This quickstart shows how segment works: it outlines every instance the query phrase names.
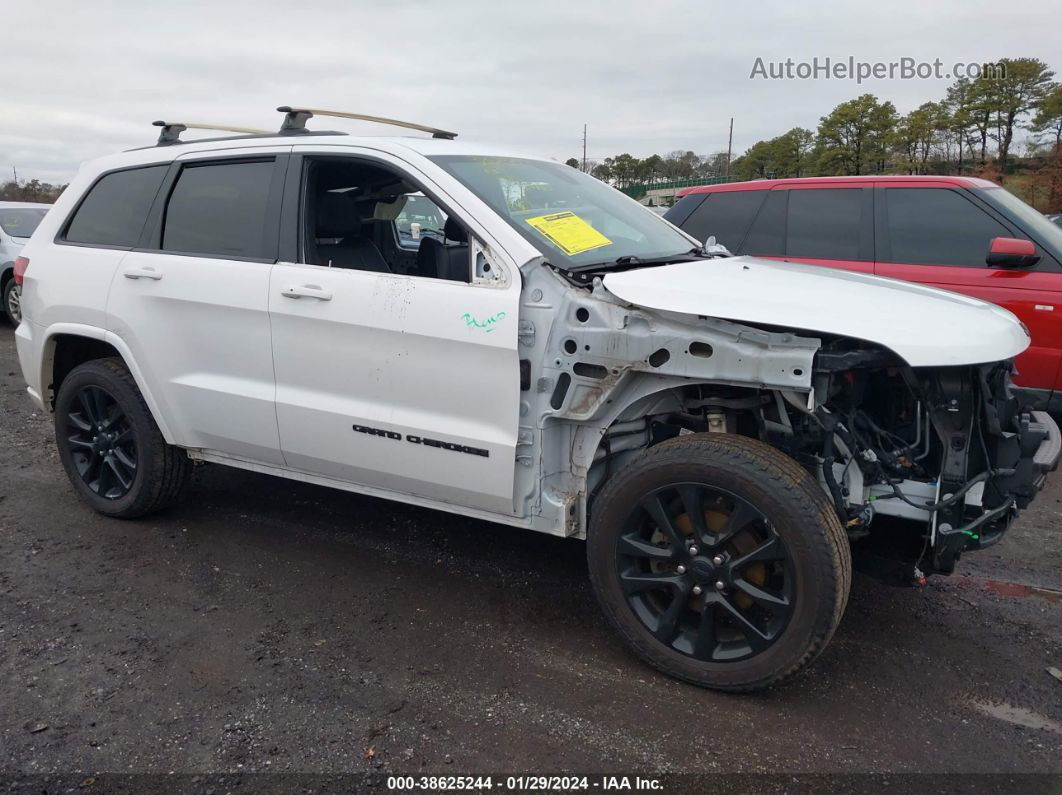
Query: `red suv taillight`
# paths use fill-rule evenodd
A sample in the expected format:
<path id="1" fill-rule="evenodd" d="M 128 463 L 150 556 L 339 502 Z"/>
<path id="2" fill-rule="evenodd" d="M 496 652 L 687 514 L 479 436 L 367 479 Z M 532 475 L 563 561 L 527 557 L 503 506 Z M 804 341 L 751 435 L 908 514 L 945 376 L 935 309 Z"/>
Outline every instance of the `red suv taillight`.
<path id="1" fill-rule="evenodd" d="M 22 285 L 24 280 L 24 275 L 28 268 L 30 261 L 27 257 L 20 256 L 16 258 L 14 265 L 14 280 L 17 285 Z"/>

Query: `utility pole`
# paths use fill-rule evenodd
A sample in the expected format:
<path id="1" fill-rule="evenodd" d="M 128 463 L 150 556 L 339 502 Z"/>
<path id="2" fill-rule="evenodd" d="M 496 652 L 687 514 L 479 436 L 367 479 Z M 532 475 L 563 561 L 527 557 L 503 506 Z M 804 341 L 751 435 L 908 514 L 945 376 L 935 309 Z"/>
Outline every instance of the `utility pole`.
<path id="1" fill-rule="evenodd" d="M 581 170 L 585 173 L 586 172 L 587 160 L 586 149 L 587 151 L 587 126 L 584 122 L 583 139 L 583 143 L 582 166 Z"/>
<path id="2" fill-rule="evenodd" d="M 732 146 L 733 124 L 734 120 L 731 116 L 730 121 L 728 141 L 728 147 L 726 160 L 725 177 L 729 181 L 732 150 Z"/>
<path id="3" fill-rule="evenodd" d="M 14 176 L 14 181 L 16 188 L 18 185 L 17 168 L 13 165 L 12 167 Z"/>

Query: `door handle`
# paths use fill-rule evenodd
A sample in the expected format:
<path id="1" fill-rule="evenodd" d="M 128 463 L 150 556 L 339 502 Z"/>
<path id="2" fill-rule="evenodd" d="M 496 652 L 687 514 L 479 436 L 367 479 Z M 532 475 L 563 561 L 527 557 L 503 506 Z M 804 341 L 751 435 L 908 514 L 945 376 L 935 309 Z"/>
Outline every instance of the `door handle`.
<path id="1" fill-rule="evenodd" d="M 284 287 L 281 293 L 284 297 L 296 299 L 307 297 L 315 298 L 322 301 L 328 301 L 332 299 L 332 292 L 324 289 L 318 285 L 310 284 L 300 286 L 290 285 Z"/>
<path id="2" fill-rule="evenodd" d="M 137 279 L 144 278 L 154 280 L 159 280 L 163 278 L 163 273 L 150 266 L 144 266 L 140 267 L 132 267 L 124 271 L 125 277 L 129 279 Z"/>

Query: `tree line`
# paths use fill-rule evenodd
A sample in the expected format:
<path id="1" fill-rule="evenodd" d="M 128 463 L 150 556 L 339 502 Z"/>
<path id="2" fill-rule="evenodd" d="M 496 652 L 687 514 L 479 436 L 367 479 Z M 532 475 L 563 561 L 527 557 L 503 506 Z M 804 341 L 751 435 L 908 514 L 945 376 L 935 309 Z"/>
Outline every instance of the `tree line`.
<path id="1" fill-rule="evenodd" d="M 605 158 L 601 161 L 589 160 L 583 169 L 598 179 L 620 187 L 626 187 L 636 184 L 665 182 L 721 176 L 725 173 L 727 152 L 719 152 L 708 155 L 700 155 L 690 150 L 675 150 L 662 156 L 655 154 L 643 159 L 637 158 L 627 153 Z M 566 161 L 567 165 L 577 168 L 583 168 L 583 164 L 574 157 Z"/>
<path id="2" fill-rule="evenodd" d="M 27 181 L 17 182 L 13 180 L 0 184 L 0 201 L 36 202 L 43 203 L 54 203 L 67 185 L 55 185 L 34 179 Z"/>
<path id="3" fill-rule="evenodd" d="M 742 180 L 810 176 L 885 174 L 973 174 L 1002 182 L 1018 173 L 1024 178 L 1025 195 L 1041 186 L 1039 209 L 1062 212 L 1062 85 L 1045 62 L 1034 58 L 1000 59 L 998 70 L 976 79 L 962 78 L 954 82 L 939 101 L 925 103 L 905 114 L 900 114 L 893 103 L 867 93 L 840 104 L 820 119 L 816 130 L 796 127 L 772 139 L 758 141 L 730 164 L 729 176 Z M 680 179 L 722 178 L 726 173 L 726 152 L 703 156 L 689 151 L 650 156 L 640 161 L 627 153 L 588 165 L 589 173 L 618 187 Z M 1018 134 L 1028 132 L 1022 157 L 1016 157 Z M 572 157 L 567 163 L 578 168 L 581 164 Z"/>

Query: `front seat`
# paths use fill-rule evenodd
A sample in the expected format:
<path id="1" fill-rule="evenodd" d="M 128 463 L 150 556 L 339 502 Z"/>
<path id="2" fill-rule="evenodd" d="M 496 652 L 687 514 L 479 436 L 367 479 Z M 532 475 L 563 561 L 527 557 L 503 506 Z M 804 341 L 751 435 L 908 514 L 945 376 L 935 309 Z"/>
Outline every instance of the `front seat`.
<path id="1" fill-rule="evenodd" d="M 468 282 L 470 271 L 469 251 L 467 234 L 463 227 L 452 218 L 447 218 L 443 231 L 446 242 L 441 242 L 435 238 L 426 236 L 421 239 L 417 255 L 417 267 L 419 275 L 441 279 Z"/>
<path id="2" fill-rule="evenodd" d="M 315 243 L 318 254 L 318 264 L 375 272 L 392 272 L 374 241 L 363 235 L 364 224 L 355 202 L 344 193 L 326 193 L 318 197 L 316 217 Z"/>

